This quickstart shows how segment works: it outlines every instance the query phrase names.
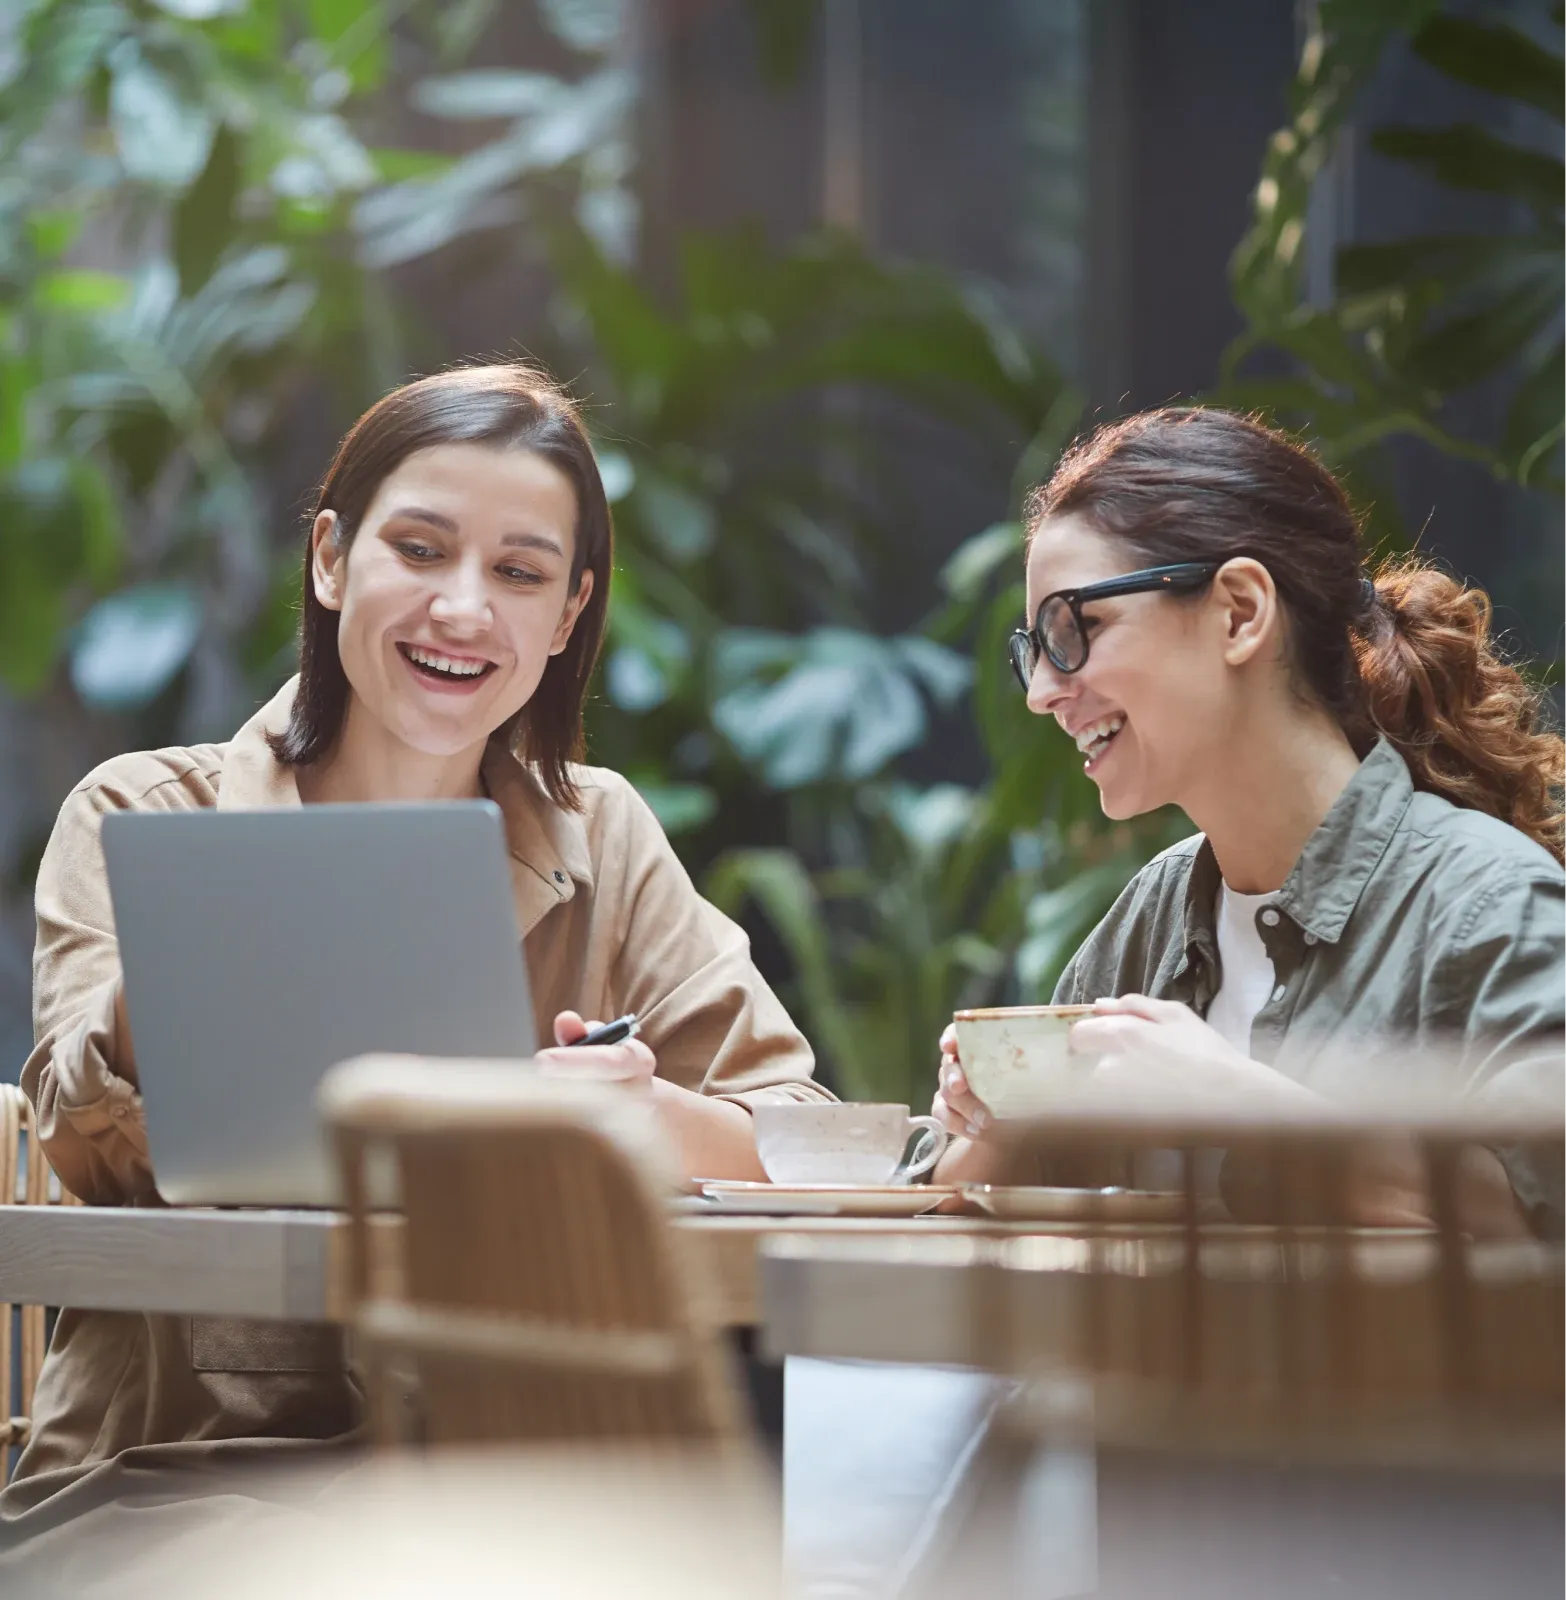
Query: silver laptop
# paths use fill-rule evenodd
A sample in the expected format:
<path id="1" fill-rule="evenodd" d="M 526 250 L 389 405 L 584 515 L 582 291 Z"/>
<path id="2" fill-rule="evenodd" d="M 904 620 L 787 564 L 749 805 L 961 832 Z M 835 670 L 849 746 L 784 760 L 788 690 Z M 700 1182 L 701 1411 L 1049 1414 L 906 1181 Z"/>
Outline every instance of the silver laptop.
<path id="1" fill-rule="evenodd" d="M 284 811 L 108 814 L 102 832 L 154 1172 L 160 1194 L 178 1204 L 329 1205 L 337 1200 L 336 1175 L 313 1102 L 318 1083 L 331 1064 L 369 1051 L 526 1059 L 537 1044 L 500 811 L 491 802 L 312 806 Z"/>

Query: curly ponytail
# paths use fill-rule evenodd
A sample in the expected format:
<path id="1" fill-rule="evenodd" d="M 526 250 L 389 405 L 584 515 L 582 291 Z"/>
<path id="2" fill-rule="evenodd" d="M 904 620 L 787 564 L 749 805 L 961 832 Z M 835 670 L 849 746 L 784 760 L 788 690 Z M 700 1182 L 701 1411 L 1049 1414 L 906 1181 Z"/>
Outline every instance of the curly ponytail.
<path id="1" fill-rule="evenodd" d="M 1561 737 L 1543 726 L 1543 698 L 1514 667 L 1496 654 L 1490 639 L 1491 605 L 1487 596 L 1417 558 L 1405 558 L 1385 565 L 1374 578 L 1375 599 L 1357 633 L 1354 649 L 1369 719 L 1405 758 L 1416 786 L 1512 824 L 1561 860 L 1563 851 L 1562 785 L 1566 770 Z"/>
<path id="2" fill-rule="evenodd" d="M 1381 734 L 1402 754 L 1418 787 L 1511 824 L 1561 859 L 1563 742 L 1548 726 L 1543 698 L 1491 647 L 1488 597 L 1415 558 L 1396 561 L 1367 580 L 1359 520 L 1341 485 L 1304 445 L 1255 419 L 1205 407 L 1170 407 L 1107 424 L 1069 449 L 1049 481 L 1033 492 L 1025 510 L 1030 532 L 1051 515 L 1080 514 L 1146 564 L 1253 558 L 1269 569 L 1288 620 L 1291 664 L 1302 691 L 1332 715 L 1362 758 Z"/>

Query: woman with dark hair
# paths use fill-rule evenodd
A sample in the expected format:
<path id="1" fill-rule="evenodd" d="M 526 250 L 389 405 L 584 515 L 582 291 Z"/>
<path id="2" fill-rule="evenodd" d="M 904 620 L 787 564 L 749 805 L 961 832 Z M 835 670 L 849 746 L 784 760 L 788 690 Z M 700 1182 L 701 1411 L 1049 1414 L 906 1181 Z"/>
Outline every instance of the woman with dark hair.
<path id="1" fill-rule="evenodd" d="M 1028 505 L 1027 623 L 1010 648 L 1031 711 L 1053 717 L 1078 746 L 1107 816 L 1123 820 L 1174 803 L 1202 830 L 1144 867 L 1068 965 L 1054 1000 L 1097 1005 L 1071 1036 L 1105 1083 L 1299 1103 L 1352 1088 L 1375 1042 L 1455 1063 L 1462 1092 L 1531 1087 L 1560 1103 L 1566 955 L 1562 865 L 1562 738 L 1545 727 L 1540 697 L 1491 647 L 1487 598 L 1414 558 L 1367 572 L 1357 517 L 1341 487 L 1307 449 L 1261 423 L 1215 409 L 1158 410 L 1106 426 L 1073 448 Z M 1464 1175 L 1463 1200 L 1475 1225 L 1499 1232 L 1560 1218 L 1559 1179 L 1479 1152 Z M 948 1031 L 934 1110 L 955 1134 L 937 1178 L 982 1177 L 995 1170 L 988 1111 L 972 1094 Z M 1361 1220 L 1406 1221 L 1424 1217 L 1423 1185 L 1407 1164 L 1377 1157 L 1354 1187 Z"/>
<path id="2" fill-rule="evenodd" d="M 611 569 L 611 518 L 590 444 L 571 401 L 541 373 L 519 364 L 458 369 L 398 388 L 361 417 L 339 448 L 321 490 L 305 555 L 301 671 L 226 744 L 121 755 L 87 776 L 65 801 L 38 874 L 34 1051 L 22 1071 L 40 1142 L 67 1190 L 91 1204 L 133 1204 L 155 1199 L 99 833 L 106 812 L 490 797 L 503 812 L 516 907 L 536 1007 L 563 1047 L 587 1031 L 583 1018 L 638 1014 L 643 1032 L 627 1044 L 542 1051 L 554 1071 L 621 1080 L 651 1097 L 689 1174 L 761 1179 L 748 1105 L 764 1098 L 829 1098 L 812 1082 L 812 1053 L 750 961 L 746 936 L 698 895 L 649 810 L 623 777 L 582 765 L 582 703 L 602 637 Z M 358 1404 L 334 1330 L 64 1310 L 37 1391 L 33 1435 L 0 1508 L 0 1527 L 28 1510 L 53 1521 L 84 1501 L 132 1490 L 155 1468 L 349 1433 Z"/>

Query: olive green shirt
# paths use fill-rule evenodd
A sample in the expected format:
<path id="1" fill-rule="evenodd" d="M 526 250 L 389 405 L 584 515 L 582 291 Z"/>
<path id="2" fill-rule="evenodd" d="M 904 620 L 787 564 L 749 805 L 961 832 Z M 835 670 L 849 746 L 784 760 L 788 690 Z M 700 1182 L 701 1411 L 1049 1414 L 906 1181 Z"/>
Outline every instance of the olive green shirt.
<path id="1" fill-rule="evenodd" d="M 1367 1088 L 1398 1089 L 1387 1073 L 1421 1073 L 1436 1079 L 1408 1087 L 1472 1094 L 1514 1091 L 1559 1107 L 1566 1087 L 1566 873 L 1550 853 L 1504 822 L 1415 789 L 1403 758 L 1384 739 L 1374 747 L 1311 838 L 1279 893 L 1257 915 L 1257 928 L 1276 971 L 1275 987 L 1253 1024 L 1250 1055 L 1329 1098 Z M 1221 874 L 1212 848 L 1200 834 L 1163 852 L 1136 876 L 1072 960 L 1056 988 L 1056 1003 L 1081 1003 L 1131 993 L 1184 1002 L 1204 1016 L 1221 980 L 1215 921 Z M 1561 1215 L 1560 1178 L 1503 1154 L 1519 1199 L 1540 1226 Z"/>

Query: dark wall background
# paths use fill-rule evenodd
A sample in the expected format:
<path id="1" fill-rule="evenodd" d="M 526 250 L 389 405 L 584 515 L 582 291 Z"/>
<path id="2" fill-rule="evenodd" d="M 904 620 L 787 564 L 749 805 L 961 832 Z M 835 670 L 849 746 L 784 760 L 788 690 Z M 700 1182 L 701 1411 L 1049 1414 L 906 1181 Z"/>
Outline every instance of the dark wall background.
<path id="1" fill-rule="evenodd" d="M 1086 391 L 1099 415 L 1158 403 L 1206 387 L 1238 322 L 1227 293 L 1226 261 L 1242 231 L 1266 138 L 1283 120 L 1296 47 L 1293 0 L 996 0 L 955 9 L 947 0 L 836 0 L 792 81 L 771 87 L 747 8 L 714 0 L 652 0 L 647 13 L 648 145 L 643 187 L 646 255 L 654 273 L 664 272 L 678 231 L 756 217 L 780 243 L 829 218 L 854 227 L 874 248 L 980 275 Z M 1008 511 L 1010 461 L 966 458 L 955 439 L 877 406 L 872 422 L 898 453 L 909 512 L 898 519 L 909 557 L 878 609 L 885 626 L 905 626 L 931 603 L 935 570 L 957 542 Z M 845 216 L 843 193 L 858 197 Z"/>
<path id="2" fill-rule="evenodd" d="M 1092 49 L 1089 109 L 1089 264 L 1085 310 L 1089 336 L 1086 376 L 1094 402 L 1110 412 L 1145 409 L 1194 393 L 1214 380 L 1221 351 L 1242 327 L 1227 290 L 1227 261 L 1246 226 L 1266 140 L 1288 115 L 1287 87 L 1294 71 L 1297 27 L 1291 0 L 1094 0 L 1089 8 Z"/>

